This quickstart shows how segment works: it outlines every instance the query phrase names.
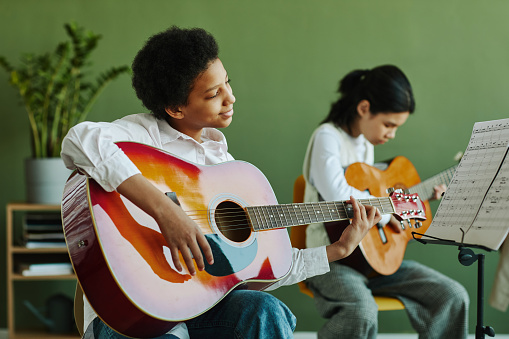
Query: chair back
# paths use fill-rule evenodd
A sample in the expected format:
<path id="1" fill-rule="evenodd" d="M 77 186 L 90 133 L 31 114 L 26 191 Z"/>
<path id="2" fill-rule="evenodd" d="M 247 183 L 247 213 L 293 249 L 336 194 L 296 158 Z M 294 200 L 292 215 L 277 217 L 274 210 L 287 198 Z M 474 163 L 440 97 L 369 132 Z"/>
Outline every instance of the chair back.
<path id="1" fill-rule="evenodd" d="M 290 233 L 290 238 L 292 246 L 299 249 L 303 249 L 306 248 L 306 230 L 309 225 L 304 225 L 302 226 L 296 226 L 291 228 Z M 302 203 L 304 200 L 304 194 L 306 183 L 303 175 L 301 175 L 294 181 L 293 200 L 294 203 Z M 299 282 L 298 285 L 301 292 L 313 298 L 313 294 L 304 282 Z"/>
<path id="2" fill-rule="evenodd" d="M 79 332 L 81 337 L 83 337 L 84 327 L 84 311 L 83 292 L 79 282 L 77 282 L 76 287 L 74 301 L 74 314 L 76 326 Z"/>

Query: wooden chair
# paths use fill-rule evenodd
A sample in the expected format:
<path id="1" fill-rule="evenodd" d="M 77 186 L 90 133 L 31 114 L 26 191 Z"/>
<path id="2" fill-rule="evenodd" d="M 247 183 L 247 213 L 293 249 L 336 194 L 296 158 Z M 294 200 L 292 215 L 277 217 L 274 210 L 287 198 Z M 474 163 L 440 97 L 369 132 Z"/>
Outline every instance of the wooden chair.
<path id="1" fill-rule="evenodd" d="M 399 299 L 390 297 L 380 296 L 374 296 L 375 302 L 377 303 L 379 311 L 397 310 L 401 310 L 405 308 L 403 304 Z M 291 242 L 293 247 L 301 249 L 306 248 L 306 231 L 307 225 L 292 227 L 291 229 L 290 236 Z M 303 175 L 300 175 L 296 180 L 294 184 L 293 199 L 293 203 L 300 203 L 304 201 L 305 180 Z M 303 281 L 298 284 L 301 292 L 313 298 L 313 293 Z"/>
<path id="2" fill-rule="evenodd" d="M 83 338 L 84 331 L 83 326 L 84 328 L 84 312 L 83 293 L 82 289 L 79 283 L 80 282 L 77 282 L 74 300 L 74 312 L 75 322 L 81 338 L 82 336 Z"/>

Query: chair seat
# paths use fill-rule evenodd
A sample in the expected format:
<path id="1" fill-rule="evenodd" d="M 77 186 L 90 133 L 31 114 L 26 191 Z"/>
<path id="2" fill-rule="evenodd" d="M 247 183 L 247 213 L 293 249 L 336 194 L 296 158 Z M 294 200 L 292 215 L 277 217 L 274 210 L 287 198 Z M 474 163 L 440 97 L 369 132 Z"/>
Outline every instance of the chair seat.
<path id="1" fill-rule="evenodd" d="M 404 304 L 398 299 L 397 298 L 382 296 L 374 296 L 375 302 L 377 303 L 379 312 L 380 311 L 399 310 L 404 310 L 405 308 Z"/>

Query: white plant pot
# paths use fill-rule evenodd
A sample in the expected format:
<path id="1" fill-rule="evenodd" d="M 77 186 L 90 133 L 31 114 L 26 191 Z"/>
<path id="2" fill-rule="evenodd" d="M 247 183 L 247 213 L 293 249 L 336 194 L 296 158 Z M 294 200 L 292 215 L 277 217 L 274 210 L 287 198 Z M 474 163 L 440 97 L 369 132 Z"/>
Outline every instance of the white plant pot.
<path id="1" fill-rule="evenodd" d="M 26 188 L 27 202 L 32 203 L 58 205 L 60 205 L 65 184 L 72 171 L 66 168 L 61 158 L 30 158 L 25 161 Z"/>

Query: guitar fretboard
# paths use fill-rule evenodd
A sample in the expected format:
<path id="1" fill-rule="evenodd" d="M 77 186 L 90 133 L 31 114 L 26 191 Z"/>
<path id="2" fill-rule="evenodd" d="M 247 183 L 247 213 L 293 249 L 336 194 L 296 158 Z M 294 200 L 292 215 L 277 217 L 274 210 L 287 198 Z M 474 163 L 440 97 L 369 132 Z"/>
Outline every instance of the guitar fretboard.
<path id="1" fill-rule="evenodd" d="M 419 197 L 423 200 L 429 200 L 433 197 L 434 191 L 434 187 L 438 185 L 444 184 L 447 186 L 450 182 L 455 172 L 457 165 L 456 165 L 434 176 L 429 178 L 418 184 L 409 188 L 410 193 L 417 193 Z"/>
<path id="2" fill-rule="evenodd" d="M 338 201 L 334 202 L 298 203 L 292 204 L 288 204 L 246 207 L 246 212 L 252 225 L 254 231 L 258 231 L 286 227 L 305 225 L 313 223 L 337 221 L 352 218 L 351 207 L 352 206 L 343 201 Z M 371 199 L 362 199 L 358 201 L 364 205 L 369 205 L 377 207 L 382 214 L 391 214 L 395 212 L 394 207 L 390 198 L 373 198 Z"/>

